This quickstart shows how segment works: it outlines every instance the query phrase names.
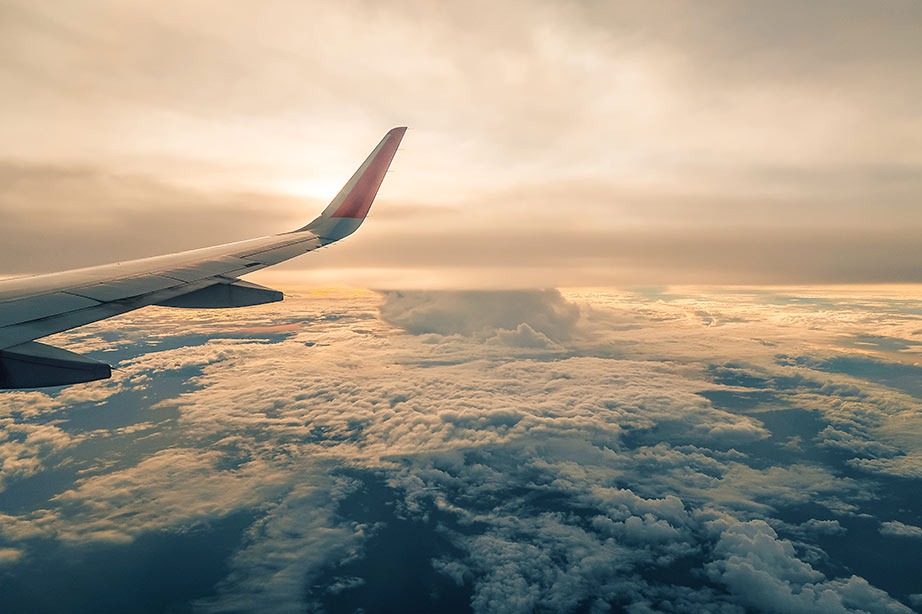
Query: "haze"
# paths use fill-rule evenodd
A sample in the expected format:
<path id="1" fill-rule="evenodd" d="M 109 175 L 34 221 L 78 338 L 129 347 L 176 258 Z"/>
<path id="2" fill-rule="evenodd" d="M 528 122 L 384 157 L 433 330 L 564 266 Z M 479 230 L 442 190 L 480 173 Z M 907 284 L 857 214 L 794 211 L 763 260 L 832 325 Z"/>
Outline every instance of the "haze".
<path id="1" fill-rule="evenodd" d="M 922 4 L 914 0 L 727 2 L 492 2 L 442 3 L 199 2 L 191 4 L 92 1 L 77 3 L 0 2 L 0 212 L 4 221 L 0 249 L 1 275 L 34 273 L 151 255 L 295 228 L 323 207 L 388 127 L 412 126 L 365 229 L 340 247 L 288 264 L 271 282 L 384 287 L 498 287 L 684 283 L 850 283 L 922 281 L 922 109 Z"/>

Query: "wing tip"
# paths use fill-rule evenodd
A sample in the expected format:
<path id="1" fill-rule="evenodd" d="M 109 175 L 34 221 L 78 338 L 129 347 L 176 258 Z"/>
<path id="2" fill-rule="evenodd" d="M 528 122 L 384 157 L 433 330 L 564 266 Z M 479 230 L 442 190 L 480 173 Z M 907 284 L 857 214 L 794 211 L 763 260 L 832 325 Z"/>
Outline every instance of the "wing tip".
<path id="1" fill-rule="evenodd" d="M 402 139 L 408 129 L 408 126 L 399 126 L 393 128 L 387 132 L 384 139 L 388 139 L 392 137 L 396 137 L 399 143 Z"/>
<path id="2" fill-rule="evenodd" d="M 383 138 L 321 215 L 305 226 L 293 232 L 310 230 L 327 239 L 337 240 L 354 232 L 366 217 L 406 131 L 408 126 L 398 126 L 389 130 Z"/>

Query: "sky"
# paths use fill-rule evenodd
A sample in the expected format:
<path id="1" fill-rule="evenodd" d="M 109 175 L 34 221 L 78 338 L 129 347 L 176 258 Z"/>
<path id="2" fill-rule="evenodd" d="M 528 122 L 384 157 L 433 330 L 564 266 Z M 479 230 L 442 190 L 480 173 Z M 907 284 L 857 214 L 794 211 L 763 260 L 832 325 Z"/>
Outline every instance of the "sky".
<path id="1" fill-rule="evenodd" d="M 386 288 L 511 288 L 695 283 L 754 284 L 912 283 L 922 281 L 922 107 L 922 4 L 916 0 L 715 2 L 392 2 L 196 2 L 183 5 L 144 1 L 23 2 L 0 0 L 0 232 L 0 276 L 37 273 L 164 253 L 297 228 L 328 202 L 387 129 L 400 124 L 410 128 L 367 224 L 349 241 L 261 275 L 258 280 L 292 284 Z"/>
<path id="2" fill-rule="evenodd" d="M 84 385 L 0 393 L 0 610 L 7 612 L 356 612 L 718 614 L 793 612 L 849 614 L 922 612 L 922 370 L 922 171 L 922 2 L 915 0 L 508 2 L 205 0 L 184 3 L 102 0 L 51 2 L 0 0 L 0 278 L 162 254 L 299 228 L 323 208 L 389 128 L 410 126 L 366 224 L 345 241 L 247 278 L 285 290 L 286 301 L 238 310 L 141 309 L 42 340 L 113 365 L 113 378 Z"/>

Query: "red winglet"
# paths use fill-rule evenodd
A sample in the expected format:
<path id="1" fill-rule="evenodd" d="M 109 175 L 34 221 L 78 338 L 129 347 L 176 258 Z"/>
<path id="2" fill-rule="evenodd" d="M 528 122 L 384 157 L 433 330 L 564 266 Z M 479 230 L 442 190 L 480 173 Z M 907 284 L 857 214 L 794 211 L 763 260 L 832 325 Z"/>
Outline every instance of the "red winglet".
<path id="1" fill-rule="evenodd" d="M 355 231 L 362 223 L 372 204 L 399 145 L 407 129 L 406 127 L 398 127 L 390 130 L 341 190 L 320 215 L 305 226 L 293 232 L 310 231 L 330 242 L 341 239 Z"/>
<path id="2" fill-rule="evenodd" d="M 398 127 L 389 131 L 379 144 L 331 203 L 330 208 L 336 206 L 329 215 L 335 218 L 365 218 L 407 128 L 403 127 Z"/>

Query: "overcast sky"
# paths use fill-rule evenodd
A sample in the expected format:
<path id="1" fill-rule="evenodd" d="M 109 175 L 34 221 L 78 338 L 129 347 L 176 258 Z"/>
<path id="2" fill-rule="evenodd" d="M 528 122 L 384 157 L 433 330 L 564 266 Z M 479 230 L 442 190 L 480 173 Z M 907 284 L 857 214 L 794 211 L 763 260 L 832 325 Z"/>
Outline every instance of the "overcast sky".
<path id="1" fill-rule="evenodd" d="M 372 287 L 451 286 L 576 286 L 612 284 L 922 282 L 922 2 L 915 0 L 572 2 L 309 2 L 200 2 L 188 3 L 83 1 L 51 3 L 0 1 L 0 275 L 40 272 L 149 255 L 295 228 L 322 208 L 389 127 L 411 126 L 366 227 L 343 244 L 283 266 L 286 282 Z"/>

